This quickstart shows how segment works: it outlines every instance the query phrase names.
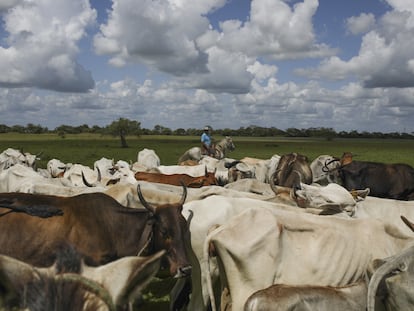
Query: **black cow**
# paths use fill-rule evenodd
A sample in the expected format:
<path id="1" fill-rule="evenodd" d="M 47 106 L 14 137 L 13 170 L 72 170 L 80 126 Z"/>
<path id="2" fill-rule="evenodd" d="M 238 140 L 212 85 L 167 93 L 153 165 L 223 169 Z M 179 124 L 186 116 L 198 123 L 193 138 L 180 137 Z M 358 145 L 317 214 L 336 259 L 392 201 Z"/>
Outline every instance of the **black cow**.
<path id="1" fill-rule="evenodd" d="M 312 184 L 312 172 L 310 167 L 309 162 L 307 157 L 303 155 L 295 153 L 288 154 L 282 155 L 278 163 L 274 176 L 274 184 L 280 186 L 289 187 L 293 187 L 301 182 L 307 184 Z"/>
<path id="2" fill-rule="evenodd" d="M 355 161 L 355 160 L 343 162 L 345 163 L 339 167 L 339 177 L 342 184 L 347 190 L 352 190 L 370 188 L 370 195 L 376 197 L 403 200 L 414 200 L 414 168 L 406 164 L 388 164 L 375 162 L 361 161 Z"/>
<path id="3" fill-rule="evenodd" d="M 137 209 L 125 207 L 109 196 L 103 193 L 89 193 L 68 197 L 22 193 L 0 193 L 0 211 L 5 210 L 0 216 L 0 253 L 26 262 L 39 267 L 46 267 L 52 265 L 56 258 L 56 246 L 64 243 L 71 244 L 82 255 L 86 264 L 94 266 L 105 264 L 125 256 L 133 256 L 145 252 L 148 256 L 161 250 L 167 250 L 165 257 L 168 261 L 171 274 L 177 277 L 189 275 L 191 269 L 184 246 L 189 240 L 189 234 L 187 222 L 181 213 L 186 197 L 187 191 L 185 186 L 181 201 L 176 203 L 154 206 L 145 201 L 138 185 L 138 195 L 145 209 Z M 47 218 L 34 217 L 30 215 L 42 216 Z"/>

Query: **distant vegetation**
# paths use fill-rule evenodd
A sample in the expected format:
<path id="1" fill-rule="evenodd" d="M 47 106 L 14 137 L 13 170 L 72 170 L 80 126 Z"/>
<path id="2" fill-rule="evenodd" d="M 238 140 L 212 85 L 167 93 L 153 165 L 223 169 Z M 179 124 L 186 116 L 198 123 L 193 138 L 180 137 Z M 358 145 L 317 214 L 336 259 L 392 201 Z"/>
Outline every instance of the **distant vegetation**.
<path id="1" fill-rule="evenodd" d="M 61 125 L 52 130 L 40 125 L 28 124 L 24 126 L 19 125 L 9 126 L 0 123 L 0 133 L 9 133 L 11 132 L 29 134 L 51 134 L 55 133 L 63 138 L 68 134 L 74 134 L 89 133 L 106 135 L 109 134 L 115 136 L 120 137 L 122 147 L 128 147 L 124 137 L 127 135 L 162 135 L 185 136 L 200 136 L 204 125 L 200 125 L 200 128 L 187 128 L 189 129 L 180 128 L 173 130 L 167 127 L 161 125 L 157 125 L 152 129 L 141 128 L 140 122 L 121 118 L 106 126 L 102 127 L 96 125 L 90 126 L 86 124 L 78 126 Z M 331 128 L 320 127 L 304 129 L 290 128 L 283 130 L 273 127 L 263 127 L 252 125 L 247 127 L 241 127 L 238 129 L 231 129 L 227 128 L 221 129 L 214 129 L 213 134 L 216 136 L 227 135 L 235 137 L 241 136 L 246 137 L 313 137 L 324 138 L 328 140 L 335 138 L 387 138 L 410 139 L 414 139 L 414 132 L 408 133 L 393 132 L 389 133 L 375 132 L 361 132 L 354 130 L 348 132 L 344 131 L 337 132 Z"/>

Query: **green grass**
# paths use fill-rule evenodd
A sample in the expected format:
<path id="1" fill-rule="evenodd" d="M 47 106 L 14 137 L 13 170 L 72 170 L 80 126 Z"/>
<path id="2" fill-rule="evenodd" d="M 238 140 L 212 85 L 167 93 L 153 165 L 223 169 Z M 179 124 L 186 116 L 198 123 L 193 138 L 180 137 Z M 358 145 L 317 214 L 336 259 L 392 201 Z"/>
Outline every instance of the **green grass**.
<path id="1" fill-rule="evenodd" d="M 188 149 L 195 146 L 200 146 L 199 137 L 177 136 L 155 136 L 127 137 L 128 148 L 121 148 L 119 138 L 94 134 L 88 134 L 68 135 L 64 138 L 51 134 L 29 135 L 9 133 L 0 135 L 0 152 L 9 147 L 22 149 L 33 154 L 41 153 L 41 159 L 38 166 L 44 168 L 50 159 L 57 158 L 64 162 L 79 163 L 92 166 L 95 161 L 103 157 L 135 162 L 139 151 L 146 148 L 155 150 L 164 165 L 176 164 L 179 157 Z M 236 146 L 236 150 L 227 156 L 237 159 L 247 156 L 266 159 L 275 154 L 281 155 L 292 152 L 304 154 L 311 160 L 322 154 L 341 156 L 343 152 L 349 151 L 356 155 L 356 159 L 361 160 L 391 163 L 406 163 L 414 166 L 414 158 L 412 154 L 414 150 L 414 140 L 382 139 L 335 139 L 331 140 L 311 138 L 295 138 L 273 137 L 262 138 L 240 137 L 234 137 L 233 140 Z M 214 137 L 218 141 L 222 137 Z"/>

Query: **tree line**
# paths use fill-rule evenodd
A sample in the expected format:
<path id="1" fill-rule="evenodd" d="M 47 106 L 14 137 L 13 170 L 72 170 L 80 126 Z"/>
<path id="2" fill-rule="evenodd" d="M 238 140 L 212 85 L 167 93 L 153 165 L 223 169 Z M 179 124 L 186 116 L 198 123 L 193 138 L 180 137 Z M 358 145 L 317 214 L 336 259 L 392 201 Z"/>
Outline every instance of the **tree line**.
<path id="1" fill-rule="evenodd" d="M 125 137 L 128 135 L 166 135 L 189 136 L 196 136 L 201 135 L 203 127 L 197 128 L 181 128 L 173 129 L 160 125 L 155 125 L 153 129 L 142 128 L 140 122 L 124 118 L 120 118 L 108 125 L 103 127 L 96 125 L 91 126 L 84 124 L 79 126 L 61 125 L 53 129 L 29 123 L 25 126 L 18 125 L 8 126 L 0 123 L 0 133 L 8 133 L 13 132 L 27 134 L 36 134 L 55 133 L 63 138 L 68 134 L 93 133 L 120 137 L 122 146 L 126 145 Z M 333 128 L 319 127 L 305 129 L 291 128 L 284 130 L 273 127 L 264 127 L 251 125 L 247 127 L 241 127 L 237 129 L 223 128 L 225 129 L 213 129 L 215 136 L 226 136 L 271 137 L 275 136 L 284 137 L 318 137 L 327 139 L 342 138 L 389 138 L 410 139 L 414 139 L 414 132 L 409 133 L 393 132 L 389 133 L 360 131 L 353 130 L 336 132 Z"/>

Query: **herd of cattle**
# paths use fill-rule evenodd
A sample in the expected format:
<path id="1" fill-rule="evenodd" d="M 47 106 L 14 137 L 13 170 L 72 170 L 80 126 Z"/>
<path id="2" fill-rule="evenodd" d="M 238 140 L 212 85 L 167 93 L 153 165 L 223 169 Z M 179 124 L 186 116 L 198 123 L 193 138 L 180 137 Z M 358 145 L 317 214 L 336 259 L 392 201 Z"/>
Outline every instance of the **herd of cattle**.
<path id="1" fill-rule="evenodd" d="M 35 167 L 38 156 L 10 148 L 0 153 L 0 310 L 133 310 L 141 299 L 142 292 L 155 276 L 177 278 L 170 295 L 170 310 L 224 310 L 243 311 L 304 310 L 414 310 L 414 220 L 414 169 L 407 164 L 387 164 L 354 160 L 351 153 L 345 152 L 341 158 L 323 154 L 310 162 L 306 156 L 295 153 L 273 156 L 268 159 L 245 158 L 236 160 L 228 157 L 222 148 L 220 159 L 207 156 L 186 159 L 176 165 L 162 165 L 154 150 L 147 149 L 139 150 L 136 163 L 104 158 L 95 161 L 93 168 L 80 164 L 64 163 L 57 159 L 50 160 L 45 169 Z"/>

